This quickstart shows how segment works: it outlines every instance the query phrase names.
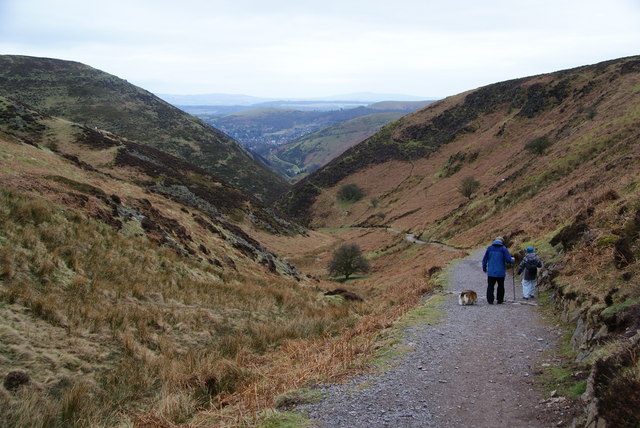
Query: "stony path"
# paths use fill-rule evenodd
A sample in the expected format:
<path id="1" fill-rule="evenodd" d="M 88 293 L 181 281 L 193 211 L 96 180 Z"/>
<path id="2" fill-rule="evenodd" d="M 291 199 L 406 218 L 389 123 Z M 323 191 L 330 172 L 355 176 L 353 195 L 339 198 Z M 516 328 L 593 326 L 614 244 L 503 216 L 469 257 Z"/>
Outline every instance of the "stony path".
<path id="1" fill-rule="evenodd" d="M 532 377 L 535 364 L 541 361 L 544 351 L 554 346 L 557 333 L 541 325 L 536 306 L 518 304 L 521 300 L 521 289 L 516 278 L 517 300 L 513 303 L 512 278 L 506 278 L 506 302 L 501 305 L 488 305 L 485 298 L 486 280 L 480 266 L 483 250 L 463 260 L 455 266 L 449 276 L 450 294 L 443 306 L 446 314 L 439 324 L 414 327 L 408 333 L 407 340 L 415 349 L 401 358 L 397 365 L 381 374 L 360 376 L 345 384 L 323 386 L 326 397 L 322 402 L 298 407 L 298 411 L 312 418 L 321 427 L 541 427 L 550 425 L 540 420 L 538 404 L 543 398 L 534 390 Z M 479 304 L 472 306 L 458 306 L 457 292 L 464 289 L 474 289 L 479 295 Z"/>

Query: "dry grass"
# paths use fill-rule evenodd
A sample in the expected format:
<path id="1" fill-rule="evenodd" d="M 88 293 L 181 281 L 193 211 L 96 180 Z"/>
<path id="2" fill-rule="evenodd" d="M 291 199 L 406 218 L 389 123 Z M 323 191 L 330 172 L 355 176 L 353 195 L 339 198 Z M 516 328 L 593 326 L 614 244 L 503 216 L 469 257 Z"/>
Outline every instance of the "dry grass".
<path id="1" fill-rule="evenodd" d="M 32 376 L 32 385 L 19 393 L 2 396 L 2 405 L 12 409 L 0 417 L 4 426 L 107 426 L 134 422 L 142 426 L 172 426 L 178 424 L 210 424 L 234 426 L 251 423 L 259 412 L 273 406 L 275 397 L 289 390 L 325 380 L 337 379 L 365 368 L 373 353 L 374 336 L 415 305 L 432 286 L 424 273 L 428 262 L 423 261 L 414 269 L 395 268 L 404 275 L 390 281 L 367 280 L 354 287 L 368 299 L 366 303 L 342 303 L 323 297 L 317 288 L 279 277 L 248 277 L 185 258 L 140 237 L 124 237 L 102 224 L 51 204 L 38 196 L 2 189 L 0 193 L 0 309 L 12 321 L 0 326 L 0 338 L 14 341 L 0 353 L 0 371 L 22 368 Z M 376 237 L 364 231 L 344 231 L 347 239 L 360 239 L 369 252 L 375 250 Z M 381 257 L 374 260 L 380 270 L 395 266 L 402 253 L 393 253 L 394 261 Z M 327 251 L 342 238 L 318 239 L 320 247 Z"/>
<path id="2" fill-rule="evenodd" d="M 0 304 L 25 308 L 30 316 L 45 322 L 52 331 L 62 330 L 70 337 L 104 347 L 98 361 L 92 362 L 79 355 L 77 365 L 89 367 L 103 402 L 94 413 L 74 405 L 71 396 L 49 403 L 58 425 L 68 419 L 67 414 L 95 414 L 121 418 L 123 410 L 152 409 L 171 422 L 184 422 L 211 403 L 212 398 L 236 394 L 259 377 L 260 366 L 244 367 L 244 363 L 272 352 L 285 342 L 333 336 L 354 325 L 359 315 L 347 305 L 332 305 L 311 288 L 277 277 L 254 281 L 224 272 L 219 268 L 186 259 L 167 249 L 151 245 L 142 238 L 125 238 L 108 227 L 56 207 L 39 198 L 2 190 L 0 196 L 0 258 L 3 266 L 0 279 Z M 37 364 L 33 363 L 30 371 L 36 383 L 47 391 L 54 380 L 39 376 Z M 40 336 L 22 341 L 21 346 L 45 349 Z M 20 411 L 21 418 L 35 417 L 33 424 L 38 425 L 39 411 Z M 66 394 L 79 394 L 70 385 Z M 84 378 L 74 369 L 68 373 Z M 13 396 L 12 401 L 25 401 Z M 7 418 L 10 425 L 18 422 Z"/>
<path id="3" fill-rule="evenodd" d="M 263 358 L 256 359 L 255 355 L 245 354 L 239 358 L 243 366 L 254 366 L 252 371 L 262 373 L 242 390 L 223 398 L 219 404 L 220 411 L 200 416 L 216 426 L 239 426 L 252 423 L 258 411 L 273 407 L 277 396 L 287 391 L 315 384 L 321 382 L 341 380 L 366 368 L 374 354 L 377 334 L 389 327 L 406 312 L 415 307 L 423 296 L 432 286 L 423 278 L 405 282 L 400 286 L 386 288 L 387 299 L 379 299 L 367 302 L 367 315 L 362 316 L 354 326 L 346 330 L 339 336 L 325 336 L 310 340 L 299 339 L 286 341 L 278 351 Z M 229 405 L 233 410 L 225 411 Z"/>

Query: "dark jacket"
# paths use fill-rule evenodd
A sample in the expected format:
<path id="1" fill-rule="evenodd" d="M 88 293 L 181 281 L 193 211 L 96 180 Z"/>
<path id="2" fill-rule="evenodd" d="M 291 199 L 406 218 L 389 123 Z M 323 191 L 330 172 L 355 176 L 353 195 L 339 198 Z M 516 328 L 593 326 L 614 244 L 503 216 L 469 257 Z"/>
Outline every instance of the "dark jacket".
<path id="1" fill-rule="evenodd" d="M 511 257 L 509 252 L 500 241 L 495 241 L 492 245 L 488 247 L 483 258 L 482 263 L 483 271 L 487 273 L 491 277 L 505 277 L 506 273 L 506 263 L 514 263 L 515 259 Z"/>
<path id="2" fill-rule="evenodd" d="M 537 275 L 537 269 L 542 267 L 542 263 L 540 259 L 533 253 L 528 253 L 519 265 L 517 272 L 519 274 L 524 273 L 523 280 L 535 280 Z"/>

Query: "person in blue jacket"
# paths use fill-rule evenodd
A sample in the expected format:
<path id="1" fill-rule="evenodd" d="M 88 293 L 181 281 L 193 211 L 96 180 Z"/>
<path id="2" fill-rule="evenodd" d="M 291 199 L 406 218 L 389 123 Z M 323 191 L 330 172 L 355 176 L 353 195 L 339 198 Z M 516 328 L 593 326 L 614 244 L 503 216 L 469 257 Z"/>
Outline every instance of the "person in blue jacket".
<path id="1" fill-rule="evenodd" d="M 494 287 L 497 282 L 497 303 L 502 304 L 504 300 L 504 296 L 505 292 L 504 285 L 506 273 L 506 264 L 516 262 L 504 245 L 504 239 L 498 236 L 489 248 L 488 246 L 482 261 L 482 266 L 483 270 L 487 275 L 488 281 L 486 297 L 489 304 L 493 304 L 494 300 Z"/>

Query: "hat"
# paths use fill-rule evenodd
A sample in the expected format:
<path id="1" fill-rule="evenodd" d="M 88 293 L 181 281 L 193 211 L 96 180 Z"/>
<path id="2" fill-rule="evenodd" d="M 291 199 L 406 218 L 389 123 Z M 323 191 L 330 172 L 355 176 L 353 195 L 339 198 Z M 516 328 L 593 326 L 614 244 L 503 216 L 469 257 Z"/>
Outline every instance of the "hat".
<path id="1" fill-rule="evenodd" d="M 529 246 L 526 248 L 526 252 L 529 253 L 534 253 L 534 248 L 533 246 Z"/>
<path id="2" fill-rule="evenodd" d="M 500 241 L 498 242 L 504 243 L 504 238 L 501 236 L 499 236 L 495 238 L 495 241 Z"/>

